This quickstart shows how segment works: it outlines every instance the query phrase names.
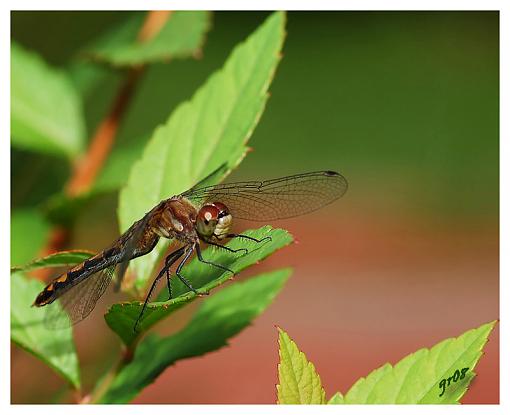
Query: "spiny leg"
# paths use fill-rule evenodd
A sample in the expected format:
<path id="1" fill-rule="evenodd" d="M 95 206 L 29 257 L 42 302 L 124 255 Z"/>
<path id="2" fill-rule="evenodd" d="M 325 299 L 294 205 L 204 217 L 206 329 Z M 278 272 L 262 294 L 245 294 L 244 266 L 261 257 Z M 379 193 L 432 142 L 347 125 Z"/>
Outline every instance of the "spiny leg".
<path id="1" fill-rule="evenodd" d="M 168 268 L 166 270 L 167 290 L 168 289 L 169 296 L 167 301 L 171 300 L 172 298 L 172 290 L 171 285 L 170 272 Z"/>
<path id="2" fill-rule="evenodd" d="M 146 297 L 143 304 L 142 309 L 135 323 L 134 328 L 133 327 L 134 332 L 137 332 L 137 327 L 144 313 L 149 300 L 156 285 L 159 280 L 164 274 L 166 271 L 166 265 L 159 273 L 158 275 L 154 280 L 149 291 L 149 292 Z"/>
<path id="3" fill-rule="evenodd" d="M 233 253 L 236 253 L 240 251 L 244 251 L 244 255 L 248 254 L 248 249 L 246 248 L 233 249 L 223 245 L 215 243 L 210 240 L 205 241 L 207 240 L 202 239 L 203 241 L 209 245 L 215 246 L 216 247 L 221 248 Z"/>
<path id="4" fill-rule="evenodd" d="M 179 256 L 175 258 L 171 254 L 166 257 L 165 262 L 166 275 L 168 294 L 169 292 L 169 297 L 167 301 L 171 300 L 172 298 L 171 278 L 170 271 L 169 269 L 182 254 L 182 251 Z M 185 246 L 180 249 L 184 250 Z"/>
<path id="5" fill-rule="evenodd" d="M 201 249 L 198 243 L 197 244 L 196 242 L 195 247 L 199 261 L 209 265 L 214 266 L 228 272 L 230 272 L 234 275 L 235 275 L 234 271 L 220 264 L 218 264 L 208 261 L 205 260 L 202 255 Z"/>
<path id="6" fill-rule="evenodd" d="M 191 284 L 181 273 L 182 268 L 193 252 L 195 246 L 198 246 L 198 242 L 197 244 L 191 245 L 190 244 L 189 248 L 184 257 L 181 261 L 177 267 L 176 272 L 177 277 L 185 284 L 188 289 L 189 289 L 196 294 L 194 295 L 200 296 L 200 294 L 196 290 Z"/>
<path id="7" fill-rule="evenodd" d="M 226 238 L 234 238 L 247 239 L 253 241 L 257 243 L 261 243 L 267 240 L 270 241 L 272 241 L 272 237 L 271 236 L 267 236 L 261 239 L 254 238 L 250 236 L 240 234 L 236 234 L 233 233 L 225 235 Z"/>
<path id="8" fill-rule="evenodd" d="M 137 327 L 144 313 L 151 296 L 160 278 L 166 273 L 168 279 L 168 270 L 174 262 L 181 257 L 186 247 L 184 246 L 173 252 L 168 255 L 165 260 L 165 265 L 162 269 L 158 274 L 158 275 L 153 282 L 149 291 L 146 297 L 141 311 L 135 323 L 134 327 L 134 331 L 137 332 Z"/>

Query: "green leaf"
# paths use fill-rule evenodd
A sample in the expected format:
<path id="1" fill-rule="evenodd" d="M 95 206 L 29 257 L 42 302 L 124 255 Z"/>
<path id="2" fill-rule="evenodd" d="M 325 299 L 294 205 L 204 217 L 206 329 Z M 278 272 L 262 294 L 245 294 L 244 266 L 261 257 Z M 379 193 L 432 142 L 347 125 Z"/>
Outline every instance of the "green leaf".
<path id="1" fill-rule="evenodd" d="M 474 368 L 482 354 L 482 350 L 496 322 L 494 321 L 468 331 L 456 338 L 449 338 L 437 344 L 430 349 L 421 349 L 407 356 L 394 366 L 388 363 L 372 372 L 368 376 L 357 381 L 345 396 L 345 403 L 356 404 L 395 404 L 438 404 L 457 403 L 466 391 L 469 384 L 475 375 Z"/>
<path id="2" fill-rule="evenodd" d="M 344 404 L 344 399 L 343 395 L 339 392 L 336 392 L 330 399 L 327 403 L 328 404 Z"/>
<path id="3" fill-rule="evenodd" d="M 39 152 L 70 157 L 74 157 L 80 153 L 83 147 L 85 136 L 85 128 L 81 102 L 78 94 L 73 85 L 64 72 L 51 67 L 43 61 L 41 57 L 24 49 L 16 43 L 11 43 L 11 127 L 12 145 Z"/>
<path id="4" fill-rule="evenodd" d="M 138 326 L 138 333 L 133 332 L 134 326 L 142 308 L 142 303 L 136 302 L 114 304 L 108 311 L 105 317 L 107 323 L 113 331 L 117 333 L 126 344 L 130 345 L 141 335 L 155 324 L 184 305 L 194 300 L 197 296 L 187 288 L 178 278 L 172 277 L 172 291 L 174 296 L 172 300 L 164 302 L 168 297 L 165 284 L 162 290 L 161 301 L 149 304 Z M 234 254 L 222 249 L 210 247 L 203 251 L 203 255 L 206 260 L 225 266 L 237 273 L 249 266 L 254 264 L 266 257 L 276 250 L 290 243 L 293 239 L 286 231 L 265 226 L 259 229 L 243 233 L 259 240 L 270 235 L 271 241 L 257 243 L 240 239 L 233 239 L 226 245 L 232 249 L 247 248 L 250 253 L 243 255 L 242 253 Z M 217 287 L 232 278 L 232 274 L 200 262 L 195 258 L 182 270 L 184 274 L 199 293 L 205 293 L 212 289 Z"/>
<path id="5" fill-rule="evenodd" d="M 44 245 L 49 233 L 49 225 L 38 211 L 30 209 L 16 210 L 12 213 L 11 220 L 11 265 L 23 264 L 33 259 Z"/>
<path id="6" fill-rule="evenodd" d="M 43 208 L 45 215 L 52 223 L 67 227 L 72 227 L 77 218 L 81 213 L 89 208 L 90 202 L 99 196 L 116 191 L 127 183 L 126 173 L 136 161 L 143 151 L 143 147 L 147 139 L 144 140 L 139 140 L 134 144 L 117 148 L 111 153 L 93 186 L 89 191 L 83 192 L 75 196 L 70 196 L 63 193 L 56 193 L 45 201 Z"/>
<path id="7" fill-rule="evenodd" d="M 83 192 L 75 196 L 70 196 L 62 192 L 56 193 L 49 197 L 44 203 L 43 208 L 46 217 L 53 223 L 67 228 L 71 228 L 81 213 L 89 209 L 90 203 L 92 201 L 99 195 L 100 195 L 106 192 L 92 190 Z"/>
<path id="8" fill-rule="evenodd" d="M 20 271 L 11 275 L 11 340 L 18 345 L 44 362 L 70 383 L 75 388 L 80 388 L 80 378 L 78 360 L 73 340 L 71 328 L 60 330 L 49 330 L 45 327 L 43 322 L 45 310 L 31 306 L 37 295 L 45 287 L 41 282 L 33 279 L 27 279 Z"/>
<path id="9" fill-rule="evenodd" d="M 95 192 L 101 192 L 116 191 L 127 183 L 126 171 L 130 170 L 131 166 L 139 159 L 143 152 L 143 149 L 149 137 L 142 137 L 131 144 L 117 147 L 110 155 L 107 162 L 95 182 L 92 191 Z"/>
<path id="10" fill-rule="evenodd" d="M 93 96 L 97 89 L 101 87 L 108 82 L 115 85 L 121 77 L 121 72 L 117 73 L 111 71 L 111 68 L 88 61 L 84 61 L 83 59 L 76 58 L 69 62 L 66 68 L 66 71 L 75 88 L 85 103 L 85 106 L 87 100 L 95 100 L 98 98 Z"/>
<path id="11" fill-rule="evenodd" d="M 271 15 L 247 40 L 234 49 L 223 68 L 212 75 L 190 100 L 178 106 L 166 124 L 157 128 L 148 143 L 141 159 L 132 166 L 127 185 L 121 190 L 118 211 L 120 227 L 123 232 L 161 200 L 185 191 L 227 161 L 229 168 L 237 166 L 247 151 L 246 143 L 258 122 L 268 97 L 267 91 L 280 57 L 280 51 L 283 43 L 285 14 L 278 12 Z M 138 289 L 144 287 L 167 244 L 160 242 L 157 248 L 133 264 L 137 280 L 135 284 Z"/>
<path id="12" fill-rule="evenodd" d="M 278 365 L 278 373 L 279 383 L 277 386 L 278 404 L 322 404 L 326 403 L 325 393 L 319 376 L 315 369 L 313 363 L 309 362 L 304 353 L 299 350 L 295 342 L 282 329 L 278 328 L 279 334 L 279 350 L 280 362 Z"/>
<path id="13" fill-rule="evenodd" d="M 40 268 L 51 267 L 73 266 L 80 263 L 93 256 L 94 252 L 83 250 L 71 250 L 69 251 L 61 251 L 32 261 L 23 266 L 12 267 L 10 272 L 21 271 L 26 271 Z"/>
<path id="14" fill-rule="evenodd" d="M 281 289 L 291 273 L 291 269 L 283 269 L 254 277 L 244 282 L 233 284 L 209 298 L 205 299 L 191 320 L 184 329 L 175 334 L 168 337 L 163 337 L 153 334 L 146 337 L 137 347 L 133 361 L 121 369 L 100 401 L 104 403 L 118 403 L 127 402 L 135 396 L 145 387 L 151 383 L 169 366 L 181 359 L 199 356 L 218 349 L 228 344 L 227 340 L 235 335 L 251 323 L 253 319 L 264 311 Z"/>
<path id="15" fill-rule="evenodd" d="M 117 66 L 131 66 L 169 60 L 177 58 L 185 58 L 198 55 L 205 39 L 205 35 L 210 27 L 210 13 L 205 11 L 174 11 L 155 37 L 145 42 L 138 41 L 137 36 L 144 22 L 145 14 L 136 14 L 122 25 L 101 39 L 87 54 L 96 60 L 105 62 Z"/>

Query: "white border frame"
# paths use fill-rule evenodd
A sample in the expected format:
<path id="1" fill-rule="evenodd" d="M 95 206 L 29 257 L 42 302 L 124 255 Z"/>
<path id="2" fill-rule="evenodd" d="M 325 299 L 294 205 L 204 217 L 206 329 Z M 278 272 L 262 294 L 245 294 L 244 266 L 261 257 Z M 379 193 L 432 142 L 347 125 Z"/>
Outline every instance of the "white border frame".
<path id="1" fill-rule="evenodd" d="M 2 85 L 8 86 L 0 96 L 2 137 L 0 150 L 1 192 L 3 196 L 0 207 L 1 253 L 1 260 L 4 282 L 8 278 L 10 235 L 10 189 L 10 114 L 10 10 L 113 10 L 181 9 L 232 10 L 450 10 L 500 10 L 500 114 L 509 114 L 508 93 L 510 22 L 510 2 L 493 0 L 479 1 L 470 0 L 386 1 L 336 1 L 318 0 L 310 1 L 292 0 L 265 0 L 237 2 L 224 0 L 210 1 L 199 0 L 175 1 L 147 0 L 143 1 L 125 0 L 121 2 L 92 0 L 67 2 L 63 1 L 7 1 L 2 2 L 0 33 L 2 63 L 1 67 Z M 267 405 L 263 407 L 255 405 L 173 405 L 169 408 L 162 405 L 121 405 L 98 406 L 93 409 L 105 414 L 112 411 L 122 411 L 126 414 L 151 413 L 170 410 L 172 414 L 195 414 L 200 410 L 210 414 L 259 414 L 261 410 L 270 413 L 314 414 L 318 412 L 327 413 L 348 413 L 407 414 L 412 413 L 425 414 L 438 413 L 493 414 L 508 413 L 510 409 L 508 396 L 510 392 L 509 367 L 510 336 L 507 324 L 510 306 L 502 294 L 510 292 L 508 281 L 510 252 L 508 242 L 510 232 L 509 211 L 509 194 L 510 164 L 507 120 L 501 116 L 500 124 L 500 320 L 500 382 L 500 405 L 456 405 L 450 406 L 430 405 L 342 406 L 287 406 Z M 10 317 L 7 311 L 10 303 L 10 291 L 6 288 L 0 291 L 0 298 L 3 310 L 0 314 L 0 320 L 2 337 L 0 366 L 1 370 L 0 404 L 3 411 L 18 413 L 56 414 L 69 412 L 88 413 L 91 407 L 80 405 L 10 405 L 10 340 L 7 334 L 10 330 Z M 508 183 L 505 191 L 503 183 Z"/>

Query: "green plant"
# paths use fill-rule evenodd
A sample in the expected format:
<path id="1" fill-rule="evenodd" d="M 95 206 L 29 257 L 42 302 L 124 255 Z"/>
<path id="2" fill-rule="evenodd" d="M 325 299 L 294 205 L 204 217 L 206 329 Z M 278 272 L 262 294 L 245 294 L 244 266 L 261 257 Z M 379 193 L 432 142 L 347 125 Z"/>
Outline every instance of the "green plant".
<path id="1" fill-rule="evenodd" d="M 130 271 L 135 277 L 123 288 L 135 301 L 112 305 L 104 317 L 108 325 L 120 338 L 126 347 L 117 365 L 105 373 L 90 395 L 81 393 L 80 371 L 71 329 L 57 331 L 49 335 L 43 324 L 43 311 L 29 306 L 44 284 L 27 275 L 27 271 L 45 271 L 52 267 L 78 264 L 92 254 L 87 251 L 62 251 L 33 260 L 43 247 L 48 234 L 65 236 L 84 205 L 99 193 L 122 188 L 119 195 L 118 216 L 122 233 L 160 200 L 183 191 L 223 163 L 227 163 L 229 172 L 239 164 L 247 152 L 246 144 L 264 109 L 268 96 L 268 89 L 279 61 L 284 37 L 285 14 L 280 12 L 273 14 L 245 41 L 234 49 L 221 69 L 212 74 L 190 99 L 177 107 L 164 124 L 156 128 L 148 141 L 125 153 L 112 153 L 111 162 L 102 167 L 112 147 L 118 125 L 121 121 L 135 87 L 147 65 L 171 58 L 186 58 L 198 54 L 209 26 L 209 12 L 176 12 L 156 22 L 137 13 L 120 27 L 102 38 L 82 53 L 93 60 L 74 66 L 76 86 L 65 72 L 51 67 L 37 55 L 13 43 L 11 50 L 12 93 L 11 100 L 12 146 L 59 157 L 75 166 L 65 186 L 38 208 L 13 211 L 11 226 L 12 267 L 11 284 L 11 340 L 47 364 L 63 377 L 79 394 L 81 400 L 96 402 L 128 402 L 167 367 L 180 359 L 201 355 L 224 346 L 231 337 L 243 329 L 268 306 L 290 275 L 290 270 L 284 269 L 259 275 L 245 282 L 232 284 L 204 300 L 188 324 L 174 335 L 163 337 L 153 334 L 142 337 L 153 325 L 197 297 L 173 280 L 174 299 L 152 302 L 140 323 L 138 334 L 133 331 L 134 322 L 140 311 L 140 301 L 169 243 L 161 243 L 149 254 L 131 262 Z M 111 109 L 87 146 L 83 111 L 78 89 L 88 89 L 104 75 L 104 63 L 110 68 L 121 68 L 125 77 Z M 218 263 L 224 263 L 237 272 L 259 261 L 293 240 L 285 230 L 264 227 L 246 232 L 255 237 L 271 236 L 271 241 L 242 257 L 228 258 L 216 248 L 208 248 L 203 255 Z M 218 287 L 232 277 L 227 273 L 211 271 L 194 260 L 185 268 L 199 292 Z M 245 242 L 231 241 L 228 246 L 247 246 Z M 130 165 L 130 173 L 126 183 L 123 169 Z M 32 236 L 29 244 L 25 238 L 28 230 Z"/>
<path id="2" fill-rule="evenodd" d="M 470 330 L 455 338 L 446 339 L 429 349 L 423 348 L 407 356 L 393 366 L 387 363 L 356 382 L 344 396 L 338 391 L 327 401 L 320 377 L 313 365 L 286 332 L 279 328 L 279 351 L 280 361 L 278 368 L 277 402 L 281 404 L 445 404 L 458 403 L 467 390 L 469 385 L 475 374 L 474 369 L 482 354 L 482 350 L 497 321 L 493 321 Z M 335 363 L 340 371 L 342 366 Z"/>

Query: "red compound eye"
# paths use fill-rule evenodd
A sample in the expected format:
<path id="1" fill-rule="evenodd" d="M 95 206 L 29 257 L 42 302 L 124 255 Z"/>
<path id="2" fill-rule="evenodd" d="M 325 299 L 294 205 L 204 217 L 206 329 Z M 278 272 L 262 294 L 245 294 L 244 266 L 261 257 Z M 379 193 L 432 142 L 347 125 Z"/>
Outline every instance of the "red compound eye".
<path id="1" fill-rule="evenodd" d="M 213 204 L 218 210 L 219 211 L 218 218 L 220 218 L 229 214 L 229 213 L 228 209 L 226 205 L 220 202 L 214 202 Z"/>
<path id="2" fill-rule="evenodd" d="M 220 213 L 220 209 L 216 206 L 213 204 L 209 204 L 211 205 L 206 205 L 201 208 L 198 214 L 198 215 L 197 219 L 203 221 L 206 225 L 209 221 L 213 220 L 217 220 Z"/>

